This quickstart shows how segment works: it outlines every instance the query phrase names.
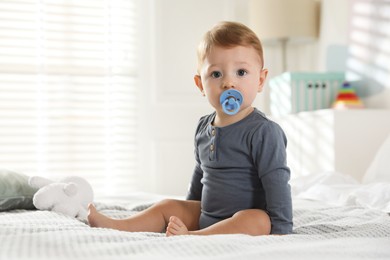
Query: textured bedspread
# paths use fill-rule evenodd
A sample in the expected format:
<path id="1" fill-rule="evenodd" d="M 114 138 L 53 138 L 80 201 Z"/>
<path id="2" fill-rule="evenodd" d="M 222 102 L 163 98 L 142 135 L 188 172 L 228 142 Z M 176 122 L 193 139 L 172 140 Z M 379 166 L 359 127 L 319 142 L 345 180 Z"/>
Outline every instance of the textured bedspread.
<path id="1" fill-rule="evenodd" d="M 380 211 L 358 207 L 339 207 L 319 206 L 315 204 L 297 200 L 294 204 L 294 234 L 285 236 L 266 236 L 254 237 L 243 235 L 218 235 L 202 237 L 194 236 L 187 236 L 167 237 L 159 233 L 131 233 L 107 229 L 93 228 L 78 220 L 52 212 L 18 210 L 0 213 L 0 259 L 136 259 L 286 259 L 390 259 L 390 216 Z M 134 213 L 134 209 L 129 207 L 101 204 L 97 206 L 106 214 L 120 218 Z"/>

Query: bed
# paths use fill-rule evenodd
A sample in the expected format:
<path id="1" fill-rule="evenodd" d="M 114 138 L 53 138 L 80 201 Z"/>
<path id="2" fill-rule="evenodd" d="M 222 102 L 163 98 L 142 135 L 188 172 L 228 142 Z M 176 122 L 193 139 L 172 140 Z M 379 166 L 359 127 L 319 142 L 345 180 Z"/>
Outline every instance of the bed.
<path id="1" fill-rule="evenodd" d="M 0 212 L 0 259 L 145 259 L 344 259 L 390 259 L 390 177 L 382 172 L 388 165 L 390 138 L 378 153 L 364 183 L 359 182 L 348 175 L 336 172 L 325 172 L 301 179 L 292 180 L 294 228 L 292 235 L 278 236 L 217 235 L 207 236 L 186 236 L 166 237 L 161 233 L 132 233 L 100 228 L 91 228 L 85 221 L 49 211 L 32 210 L 21 207 Z M 126 198 L 96 201 L 97 208 L 111 217 L 123 218 L 145 209 L 164 196 L 136 193 Z"/>
<path id="2" fill-rule="evenodd" d="M 375 209 L 370 209 L 360 206 L 335 206 L 303 199 L 294 199 L 294 234 L 285 236 L 264 236 L 254 237 L 243 235 L 218 235 L 202 237 L 188 236 L 166 237 L 160 233 L 135 233 L 123 232 L 109 229 L 91 228 L 80 220 L 49 211 L 17 210 L 0 213 L 0 259 L 165 259 L 169 258 L 190 259 L 239 259 L 384 259 L 390 259 L 390 216 L 385 212 Z M 119 218 L 127 216 L 144 208 L 108 203 L 98 203 L 98 208 L 108 215 Z"/>

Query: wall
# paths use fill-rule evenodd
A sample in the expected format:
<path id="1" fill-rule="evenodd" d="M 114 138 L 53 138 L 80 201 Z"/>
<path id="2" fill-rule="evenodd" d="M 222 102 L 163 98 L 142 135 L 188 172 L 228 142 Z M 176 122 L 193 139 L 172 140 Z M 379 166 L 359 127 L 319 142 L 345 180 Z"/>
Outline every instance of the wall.
<path id="1" fill-rule="evenodd" d="M 211 108 L 196 87 L 193 81 L 193 77 L 196 72 L 196 48 L 204 33 L 217 22 L 223 20 L 235 20 L 245 22 L 246 1 L 228 0 L 185 0 L 148 0 L 150 13 L 144 15 L 149 18 L 144 22 L 151 34 L 144 36 L 150 45 L 145 57 L 149 63 L 143 65 L 147 66 L 147 74 L 143 76 L 143 97 L 140 103 L 140 112 L 142 117 L 140 147 L 139 155 L 142 175 L 140 190 L 177 195 L 185 195 L 194 167 L 193 143 L 196 124 L 201 116 L 212 112 Z"/>
<path id="2" fill-rule="evenodd" d="M 149 11 L 144 14 L 145 20 L 144 26 L 145 58 L 141 65 L 148 69 L 142 77 L 143 88 L 142 93 L 143 97 L 139 101 L 141 122 L 140 133 L 141 131 L 139 157 L 141 177 L 139 181 L 141 190 L 145 191 L 178 195 L 184 195 L 194 167 L 193 146 L 194 131 L 199 117 L 212 111 L 205 98 L 201 96 L 193 82 L 193 76 L 196 72 L 196 47 L 202 36 L 212 25 L 221 20 L 233 20 L 248 23 L 248 12 L 249 0 L 145 0 Z M 327 58 L 329 46 L 348 46 L 349 41 L 349 11 L 351 7 L 349 1 L 327 0 L 322 2 L 321 31 L 318 41 L 303 45 L 288 45 L 288 69 L 295 71 L 322 71 L 327 69 Z M 278 45 L 273 46 L 264 46 L 266 67 L 270 70 L 269 76 L 272 77 L 281 73 L 280 62 L 280 50 Z M 268 91 L 266 87 L 264 92 L 259 95 L 254 104 L 266 113 L 269 112 Z M 367 103 L 381 107 L 390 107 L 390 96 L 377 93 L 379 102 L 375 101 Z"/>

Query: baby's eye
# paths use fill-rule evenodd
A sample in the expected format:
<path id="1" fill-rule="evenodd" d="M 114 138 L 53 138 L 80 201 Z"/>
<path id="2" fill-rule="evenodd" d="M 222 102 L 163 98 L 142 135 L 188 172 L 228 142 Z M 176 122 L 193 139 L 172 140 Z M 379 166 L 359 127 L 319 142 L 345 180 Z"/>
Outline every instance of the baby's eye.
<path id="1" fill-rule="evenodd" d="M 213 71 L 211 74 L 212 77 L 214 78 L 218 78 L 222 76 L 221 72 L 217 71 Z"/>
<path id="2" fill-rule="evenodd" d="M 237 71 L 237 75 L 239 76 L 243 76 L 247 74 L 247 71 L 243 70 L 245 69 L 241 69 Z"/>

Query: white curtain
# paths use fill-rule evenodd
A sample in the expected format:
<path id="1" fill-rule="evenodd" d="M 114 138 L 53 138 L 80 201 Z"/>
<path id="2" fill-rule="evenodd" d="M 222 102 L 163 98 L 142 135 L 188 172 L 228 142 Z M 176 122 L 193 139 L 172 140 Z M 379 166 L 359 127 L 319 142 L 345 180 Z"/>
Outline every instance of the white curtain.
<path id="1" fill-rule="evenodd" d="M 83 176 L 92 183 L 97 196 L 126 194 L 130 190 L 136 189 L 137 177 L 137 97 L 138 93 L 137 48 L 139 44 L 137 40 L 137 14 L 138 2 L 131 0 L 116 1 L 88 0 L 35 1 L 31 0 L 1 0 L 0 5 L 0 167 L 11 169 L 30 175 L 38 175 L 56 179 L 71 175 Z"/>

